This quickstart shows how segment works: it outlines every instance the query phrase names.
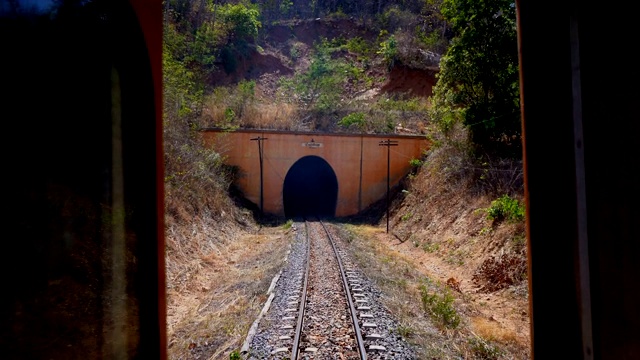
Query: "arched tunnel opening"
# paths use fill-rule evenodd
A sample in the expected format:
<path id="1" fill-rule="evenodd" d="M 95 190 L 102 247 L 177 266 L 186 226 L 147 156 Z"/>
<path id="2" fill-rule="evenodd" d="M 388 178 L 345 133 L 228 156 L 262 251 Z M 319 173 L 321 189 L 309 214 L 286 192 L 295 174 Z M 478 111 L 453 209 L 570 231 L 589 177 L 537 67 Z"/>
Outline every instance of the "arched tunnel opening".
<path id="1" fill-rule="evenodd" d="M 287 173 L 284 181 L 283 190 L 283 199 L 285 216 L 288 218 L 305 217 L 312 217 L 317 216 L 323 218 L 334 217 L 336 211 L 338 191 L 338 182 L 335 173 L 330 165 L 323 158 L 316 156 L 305 156 L 294 163 Z"/>

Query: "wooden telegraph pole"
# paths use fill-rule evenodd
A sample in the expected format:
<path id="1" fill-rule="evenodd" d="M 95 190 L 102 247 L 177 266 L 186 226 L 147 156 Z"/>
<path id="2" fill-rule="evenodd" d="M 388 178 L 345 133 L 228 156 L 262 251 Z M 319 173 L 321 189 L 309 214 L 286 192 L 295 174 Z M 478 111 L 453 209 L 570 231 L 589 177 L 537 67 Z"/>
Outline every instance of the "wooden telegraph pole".
<path id="1" fill-rule="evenodd" d="M 387 146 L 387 181 L 386 204 L 386 232 L 389 233 L 389 212 L 390 200 L 389 196 L 390 186 L 390 146 L 398 146 L 398 141 L 394 140 L 386 139 L 388 140 L 380 141 L 379 146 Z"/>
<path id="2" fill-rule="evenodd" d="M 263 214 L 263 146 L 262 141 L 267 139 L 268 138 L 258 137 L 249 139 L 252 141 L 257 141 L 258 145 L 259 155 L 260 177 L 260 211 L 262 216 Z"/>

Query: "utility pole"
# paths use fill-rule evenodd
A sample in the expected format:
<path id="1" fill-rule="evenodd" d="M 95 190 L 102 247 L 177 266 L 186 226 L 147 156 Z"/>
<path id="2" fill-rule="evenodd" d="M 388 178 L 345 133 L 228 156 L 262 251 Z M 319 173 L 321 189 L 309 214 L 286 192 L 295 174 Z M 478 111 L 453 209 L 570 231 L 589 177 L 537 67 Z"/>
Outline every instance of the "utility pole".
<path id="1" fill-rule="evenodd" d="M 257 141 L 258 145 L 259 154 L 260 176 L 260 211 L 262 216 L 263 214 L 263 146 L 262 141 L 267 139 L 268 138 L 258 137 L 249 139 L 252 141 Z"/>
<path id="2" fill-rule="evenodd" d="M 379 146 L 387 146 L 387 182 L 386 205 L 386 232 L 389 233 L 389 210 L 390 200 L 389 196 L 390 186 L 390 146 L 398 146 L 398 141 L 394 140 L 386 139 L 388 140 L 380 141 Z"/>

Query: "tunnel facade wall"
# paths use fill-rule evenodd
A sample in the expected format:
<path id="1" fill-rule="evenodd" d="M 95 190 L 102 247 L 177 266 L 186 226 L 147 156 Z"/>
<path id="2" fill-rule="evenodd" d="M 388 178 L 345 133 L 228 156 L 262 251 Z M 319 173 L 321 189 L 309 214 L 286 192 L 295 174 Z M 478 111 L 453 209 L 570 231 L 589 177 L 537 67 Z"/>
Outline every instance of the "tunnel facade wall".
<path id="1" fill-rule="evenodd" d="M 425 136 L 337 134 L 265 131 L 242 131 L 226 132 L 219 130 L 207 130 L 202 132 L 207 144 L 221 153 L 225 158 L 225 163 L 238 167 L 239 175 L 236 184 L 246 198 L 257 205 L 260 205 L 260 161 L 258 140 L 250 140 L 262 137 L 263 159 L 263 211 L 267 213 L 284 216 L 283 191 L 284 180 L 291 166 L 304 156 L 317 156 L 327 161 L 334 171 L 338 181 L 338 198 L 335 216 L 346 216 L 355 214 L 386 196 L 387 184 L 387 146 L 380 146 L 380 142 L 389 139 L 398 143 L 390 148 L 389 159 L 390 186 L 395 186 L 411 169 L 410 160 L 421 156 L 422 152 L 428 149 L 429 143 Z"/>

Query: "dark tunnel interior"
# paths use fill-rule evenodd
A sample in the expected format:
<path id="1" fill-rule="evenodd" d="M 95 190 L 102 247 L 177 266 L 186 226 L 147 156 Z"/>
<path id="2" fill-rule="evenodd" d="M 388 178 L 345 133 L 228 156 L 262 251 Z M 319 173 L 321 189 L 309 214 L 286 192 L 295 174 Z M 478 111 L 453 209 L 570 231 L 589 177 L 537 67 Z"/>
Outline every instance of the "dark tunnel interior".
<path id="1" fill-rule="evenodd" d="M 284 180 L 283 199 L 285 215 L 287 218 L 306 217 L 312 217 L 317 216 L 323 218 L 334 217 L 337 203 L 338 187 L 337 177 L 329 164 L 323 159 L 317 156 L 305 156 L 294 163 L 288 172 Z"/>

